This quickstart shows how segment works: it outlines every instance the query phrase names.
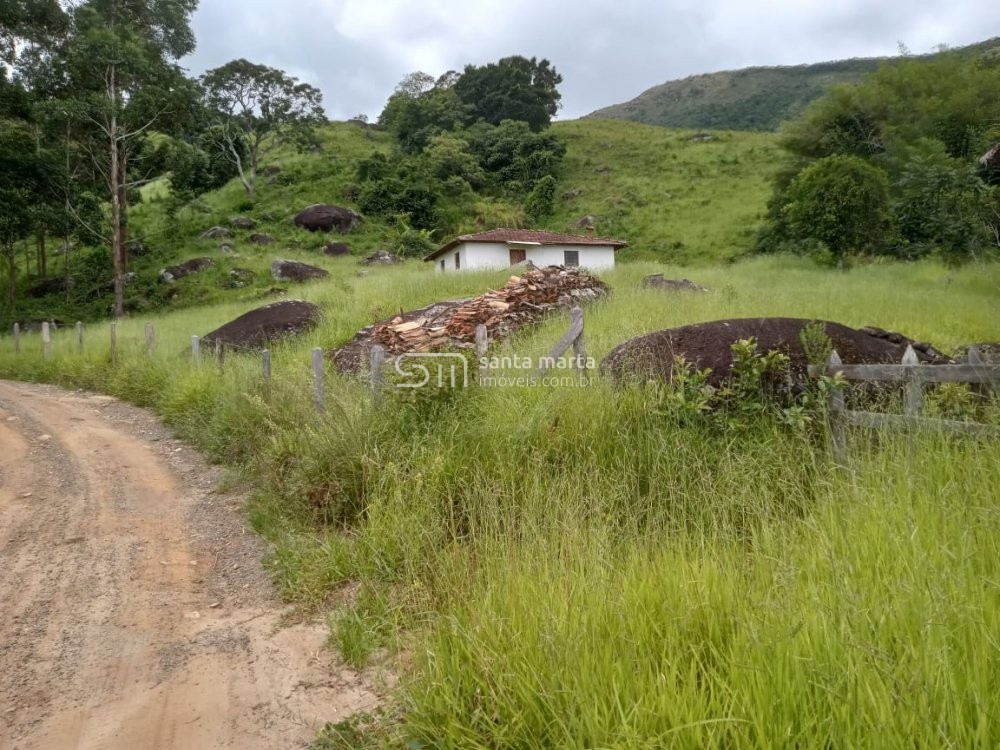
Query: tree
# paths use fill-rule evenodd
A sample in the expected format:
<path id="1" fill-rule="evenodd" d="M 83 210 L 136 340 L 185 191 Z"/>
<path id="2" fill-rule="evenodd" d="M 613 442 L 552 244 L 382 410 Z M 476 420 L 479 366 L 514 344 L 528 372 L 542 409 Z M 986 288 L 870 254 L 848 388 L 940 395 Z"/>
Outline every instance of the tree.
<path id="1" fill-rule="evenodd" d="M 902 236 L 911 244 L 912 254 L 925 254 L 936 246 L 947 260 L 958 261 L 975 257 L 989 244 L 989 221 L 991 210 L 996 200 L 996 192 L 979 179 L 975 168 L 947 155 L 943 144 L 934 140 L 923 147 L 924 152 L 913 155 L 906 161 L 896 185 L 897 198 L 894 202 Z"/>
<path id="2" fill-rule="evenodd" d="M 0 119 L 0 226 L 0 250 L 7 279 L 6 306 L 11 310 L 16 302 L 17 270 L 16 263 L 16 244 L 27 237 L 35 228 L 37 219 L 36 212 L 39 206 L 45 206 L 52 176 L 49 172 L 53 162 L 39 156 L 31 130 L 25 123 Z"/>
<path id="3" fill-rule="evenodd" d="M 415 229 L 430 230 L 437 228 L 438 216 L 437 202 L 439 197 L 431 180 L 421 179 L 415 175 L 398 174 L 384 179 L 364 183 L 358 199 L 358 205 L 364 213 L 388 218 L 403 217 L 407 225 Z"/>
<path id="4" fill-rule="evenodd" d="M 553 212 L 557 182 L 552 175 L 547 175 L 539 179 L 525 201 L 525 211 L 529 217 L 535 221 L 539 221 L 548 217 Z"/>
<path id="5" fill-rule="evenodd" d="M 867 250 L 881 251 L 893 238 L 893 216 L 889 202 L 889 181 L 883 171 L 856 156 L 835 155 L 818 160 L 803 170 L 789 185 L 785 211 L 789 232 L 799 240 L 812 240 L 821 242 L 831 250 L 840 266 L 846 253 Z"/>
<path id="6" fill-rule="evenodd" d="M 532 132 L 527 122 L 507 120 L 496 127 L 481 124 L 470 130 L 470 146 L 484 171 L 488 173 L 499 190 L 520 195 L 528 192 L 534 188 L 536 182 L 555 171 L 566 152 L 565 143 L 551 132 Z"/>
<path id="7" fill-rule="evenodd" d="M 397 91 L 391 96 L 379 118 L 379 124 L 391 133 L 405 153 L 418 154 L 435 136 L 461 128 L 471 119 L 471 108 L 463 104 L 453 88 L 440 88 L 436 87 L 415 96 Z"/>
<path id="8" fill-rule="evenodd" d="M 12 66 L 17 59 L 20 45 L 24 43 L 35 44 L 43 44 L 57 34 L 65 30 L 68 21 L 66 13 L 58 0 L 0 0 L 0 62 Z"/>
<path id="9" fill-rule="evenodd" d="M 396 86 L 394 93 L 414 98 L 418 97 L 435 87 L 435 80 L 433 76 L 422 71 L 416 71 L 406 75 Z"/>
<path id="10" fill-rule="evenodd" d="M 476 117 L 496 126 L 505 120 L 525 121 L 533 131 L 537 131 L 547 127 L 559 109 L 561 96 L 557 88 L 562 81 L 562 77 L 547 59 L 528 58 L 513 56 L 482 66 L 468 65 L 452 87 L 461 101 L 472 109 Z"/>
<path id="11" fill-rule="evenodd" d="M 239 59 L 207 72 L 201 79 L 207 104 L 216 114 L 215 143 L 234 165 L 248 197 L 253 197 L 260 158 L 265 152 L 265 144 L 274 145 L 283 140 L 299 140 L 311 137 L 315 126 L 325 121 L 321 91 L 277 69 Z"/>
<path id="12" fill-rule="evenodd" d="M 109 199 L 110 241 L 114 278 L 114 316 L 124 315 L 124 275 L 127 263 L 127 222 L 129 199 L 129 161 L 152 129 L 180 116 L 190 107 L 190 85 L 175 61 L 194 50 L 195 40 L 188 22 L 198 0 L 86 0 L 71 9 L 69 35 L 55 54 L 54 67 L 65 81 L 67 113 L 85 127 L 73 137 L 90 158 Z"/>
<path id="13" fill-rule="evenodd" d="M 58 170 L 46 135 L 43 103 L 48 92 L 39 89 L 37 72 L 51 56 L 53 50 L 64 37 L 68 27 L 68 16 L 58 0 L 0 0 L 0 64 L 0 118 L 9 118 L 14 127 L 24 126 L 31 137 L 31 151 L 38 166 L 50 174 Z M 42 192 L 35 190 L 29 210 L 36 247 L 36 261 L 39 275 L 44 277 L 47 273 L 46 237 L 49 226 L 59 222 L 61 212 L 56 179 L 48 179 Z M 26 274 L 30 270 L 26 248 Z"/>

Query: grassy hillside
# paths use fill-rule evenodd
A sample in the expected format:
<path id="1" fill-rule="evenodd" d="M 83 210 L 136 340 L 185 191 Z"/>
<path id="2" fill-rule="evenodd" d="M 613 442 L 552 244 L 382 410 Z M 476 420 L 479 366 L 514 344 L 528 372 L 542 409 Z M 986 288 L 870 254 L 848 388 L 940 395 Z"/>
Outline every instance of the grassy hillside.
<path id="1" fill-rule="evenodd" d="M 256 197 L 250 202 L 237 181 L 202 196 L 170 216 L 168 182 L 164 179 L 143 188 L 143 200 L 130 213 L 130 236 L 143 244 L 144 252 L 134 255 L 130 268 L 137 276 L 126 288 L 126 309 L 132 314 L 226 301 L 262 300 L 277 286 L 270 277 L 270 263 L 278 256 L 338 269 L 351 260 L 326 258 L 319 250 L 327 241 L 349 242 L 355 258 L 389 245 L 398 229 L 385 221 L 368 218 L 349 236 L 313 234 L 293 226 L 292 217 L 306 205 L 323 201 L 357 208 L 347 188 L 354 183 L 357 162 L 374 152 L 390 150 L 389 136 L 348 123 L 332 123 L 321 129 L 323 151 L 304 155 L 288 151 L 275 153 L 264 165 L 281 169 L 275 175 L 260 178 Z M 580 216 L 595 216 L 597 233 L 627 240 L 631 246 L 620 254 L 621 260 L 652 259 L 681 263 L 733 259 L 748 251 L 768 195 L 767 181 L 782 157 L 768 134 L 715 133 L 709 141 L 691 140 L 692 131 L 672 131 L 636 124 L 593 119 L 555 124 L 554 130 L 568 142 L 568 152 L 560 172 L 555 213 L 538 228 L 574 230 Z M 70 271 L 78 280 L 69 297 L 62 292 L 31 298 L 26 280 L 21 283 L 19 307 L 12 313 L 0 313 L 0 323 L 6 329 L 15 320 L 52 319 L 68 321 L 106 318 L 110 308 L 110 262 L 105 249 L 72 253 Z M 159 269 L 200 255 L 214 258 L 217 268 L 168 285 L 158 282 Z M 503 204 L 483 200 L 456 231 L 475 231 L 505 223 Z M 254 231 L 271 234 L 276 242 L 263 247 L 248 242 L 250 232 L 229 227 L 229 220 L 244 215 L 259 222 Z M 221 240 L 198 240 L 198 234 L 215 225 L 227 226 L 234 232 L 233 255 L 220 252 Z M 229 274 L 234 269 L 249 269 L 255 276 L 236 289 Z M 65 256 L 56 256 L 49 266 L 58 277 L 64 274 Z"/>
<path id="2" fill-rule="evenodd" d="M 859 58 L 806 65 L 750 68 L 697 75 L 652 87 L 631 100 L 595 111 L 586 117 L 618 119 L 668 127 L 775 131 L 783 121 L 797 117 L 809 103 L 823 96 L 833 84 L 853 82 L 893 58 Z M 975 55 L 987 53 L 1000 47 L 1000 39 L 995 38 L 960 49 L 964 54 Z M 930 59 L 934 55 L 923 55 L 919 59 Z"/>
<path id="3" fill-rule="evenodd" d="M 155 316 L 158 347 L 152 358 L 143 353 L 143 317 L 119 323 L 119 363 L 111 365 L 104 325 L 88 328 L 86 353 L 79 355 L 72 331 L 58 331 L 46 362 L 36 333 L 15 353 L 9 336 L 0 337 L 0 374 L 102 390 L 154 408 L 183 436 L 257 489 L 250 517 L 274 548 L 268 563 L 287 598 L 328 616 L 332 645 L 353 665 L 373 664 L 403 677 L 381 719 L 328 728 L 318 747 L 560 748 L 997 746 L 1000 739 L 996 652 L 1000 451 L 996 442 L 851 432 L 851 471 L 836 471 L 828 461 L 822 430 L 776 414 L 722 426 L 687 409 L 689 392 L 655 388 L 616 388 L 595 373 L 589 384 L 389 393 L 374 403 L 364 381 L 329 375 L 326 414 L 317 414 L 311 403 L 309 348 L 339 344 L 379 313 L 496 287 L 504 272 L 436 275 L 414 266 L 378 268 L 361 278 L 342 260 L 331 279 L 295 290 L 325 309 L 324 323 L 304 339 L 274 348 L 273 382 L 263 385 L 257 357 L 233 355 L 222 366 L 195 366 L 184 355 L 191 333 L 203 333 L 250 306 L 249 300 Z M 587 351 L 598 358 L 624 339 L 659 328 L 715 318 L 766 315 L 804 316 L 889 327 L 948 349 L 968 341 L 1000 339 L 997 266 L 948 269 L 935 263 L 871 265 L 840 274 L 800 259 L 770 258 L 684 269 L 648 263 L 624 264 L 606 276 L 614 294 L 587 309 Z M 495 354 L 539 355 L 559 339 L 567 320 L 557 316 L 497 347 Z M 653 271 L 689 275 L 714 290 L 705 295 L 672 295 L 641 287 L 640 278 Z M 953 390 L 928 397 L 929 409 L 952 410 L 965 398 Z"/>
<path id="4" fill-rule="evenodd" d="M 597 233 L 627 239 L 632 247 L 621 254 L 622 259 L 646 258 L 672 262 L 728 260 L 747 252 L 769 194 L 768 180 L 783 157 L 769 134 L 716 133 L 707 141 L 692 139 L 692 131 L 670 131 L 637 124 L 595 120 L 555 123 L 552 130 L 567 141 L 568 149 L 560 171 L 555 213 L 537 227 L 562 231 L 572 229 L 583 215 L 595 216 Z M 368 219 L 348 237 L 310 234 L 291 225 L 291 217 L 303 206 L 320 201 L 356 207 L 343 193 L 354 181 L 355 164 L 374 150 L 388 151 L 391 145 L 386 134 L 372 131 L 366 139 L 363 129 L 348 123 L 332 123 L 323 129 L 324 152 L 316 155 L 283 154 L 275 161 L 283 170 L 270 182 L 262 183 L 252 205 L 246 202 L 242 188 L 235 182 L 203 197 L 172 222 L 165 219 L 157 202 L 134 211 L 136 232 L 159 242 L 169 257 L 216 249 L 219 242 L 193 240 L 201 230 L 215 224 L 226 224 L 233 215 L 247 215 L 262 222 L 257 230 L 272 233 L 279 242 L 262 254 L 267 255 L 286 247 L 312 258 L 325 241 L 346 241 L 359 256 L 386 244 L 394 229 L 383 221 Z M 487 217 L 471 214 L 456 232 L 481 230 Z M 237 240 L 237 250 L 256 258 L 262 251 Z M 449 237 L 435 237 L 443 244 Z"/>
<path id="5" fill-rule="evenodd" d="M 731 260 L 747 253 L 761 220 L 770 191 L 769 180 L 784 158 L 770 133 L 715 132 L 702 141 L 691 130 L 671 130 L 633 123 L 589 119 L 555 124 L 553 130 L 565 138 L 569 146 L 560 177 L 559 198 L 554 216 L 547 223 L 547 229 L 570 230 L 583 215 L 595 216 L 597 234 L 628 240 L 630 247 L 619 254 L 620 260 L 643 259 L 679 263 Z"/>

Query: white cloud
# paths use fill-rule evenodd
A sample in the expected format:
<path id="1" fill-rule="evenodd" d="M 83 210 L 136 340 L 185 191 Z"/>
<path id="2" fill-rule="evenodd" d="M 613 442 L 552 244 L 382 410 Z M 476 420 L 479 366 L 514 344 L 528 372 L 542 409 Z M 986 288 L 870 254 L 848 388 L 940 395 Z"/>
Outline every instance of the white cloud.
<path id="1" fill-rule="evenodd" d="M 281 68 L 321 88 L 329 115 L 341 119 L 363 112 L 376 117 L 398 81 L 409 72 L 423 70 L 434 75 L 514 54 L 549 58 L 563 76 L 563 117 L 573 117 L 631 98 L 652 85 L 693 74 L 756 65 L 792 64 L 850 57 L 894 54 L 901 40 L 915 53 L 929 52 L 939 43 L 959 46 L 1000 34 L 1000 3 L 984 0 L 913 0 L 905 5 L 895 0 L 704 0 L 700 3 L 666 0 L 431 0 L 419 5 L 409 0 L 299 0 L 294 3 L 244 0 L 237 7 L 225 0 L 202 0 L 193 22 L 200 47 L 187 63 L 196 74 L 239 56 Z"/>

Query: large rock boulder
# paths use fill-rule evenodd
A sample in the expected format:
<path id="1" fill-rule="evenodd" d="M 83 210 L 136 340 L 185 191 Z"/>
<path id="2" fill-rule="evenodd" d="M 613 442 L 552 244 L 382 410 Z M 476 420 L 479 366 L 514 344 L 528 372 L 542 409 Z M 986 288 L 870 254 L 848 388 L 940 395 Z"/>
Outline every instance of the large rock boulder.
<path id="1" fill-rule="evenodd" d="M 675 373 L 676 358 L 681 357 L 698 370 L 711 369 L 709 384 L 719 387 L 732 373 L 732 345 L 739 340 L 754 338 L 759 352 L 778 351 L 789 356 L 789 385 L 796 389 L 806 382 L 808 358 L 800 339 L 800 331 L 814 321 L 792 318 L 755 318 L 723 320 L 694 324 L 660 331 L 631 339 L 614 348 L 601 363 L 601 370 L 618 379 L 657 380 L 670 381 Z M 822 322 L 827 336 L 845 364 L 899 363 L 909 343 L 914 343 L 921 361 L 944 362 L 949 360 L 932 348 L 893 333 L 892 338 L 850 328 L 835 322 Z"/>
<path id="2" fill-rule="evenodd" d="M 232 237 L 232 231 L 220 226 L 215 226 L 201 233 L 198 238 L 203 240 L 210 239 L 228 239 Z"/>
<path id="3" fill-rule="evenodd" d="M 709 291 L 706 288 L 688 279 L 666 279 L 662 273 L 656 273 L 648 276 L 643 279 L 642 285 L 646 287 L 662 289 L 668 291 L 680 291 L 703 292 Z"/>
<path id="4" fill-rule="evenodd" d="M 159 278 L 162 283 L 171 283 L 177 279 L 182 278 L 191 274 L 200 272 L 215 266 L 214 260 L 208 257 L 194 258 L 177 265 L 164 268 L 160 271 Z"/>
<path id="5" fill-rule="evenodd" d="M 247 238 L 252 244 L 265 245 L 272 244 L 275 240 L 270 234 L 264 233 L 253 233 Z"/>
<path id="6" fill-rule="evenodd" d="M 271 273 L 274 279 L 280 281 L 305 281 L 327 277 L 330 273 L 323 269 L 304 263 L 283 259 L 277 259 L 272 264 L 271 269 Z"/>
<path id="7" fill-rule="evenodd" d="M 997 142 L 986 152 L 982 156 L 979 160 L 980 165 L 985 169 L 1000 169 L 1000 142 Z"/>
<path id="8" fill-rule="evenodd" d="M 246 313 L 205 335 L 201 341 L 213 346 L 218 341 L 223 347 L 238 348 L 264 348 L 274 340 L 302 333 L 310 330 L 318 324 L 321 318 L 321 311 L 319 307 L 311 303 L 299 300 L 287 300 L 269 304 Z"/>
<path id="9" fill-rule="evenodd" d="M 327 232 L 335 230 L 343 234 L 350 232 L 361 220 L 361 216 L 351 209 L 329 204 L 315 204 L 305 208 L 294 217 L 294 224 L 310 231 L 318 231 Z"/>
<path id="10" fill-rule="evenodd" d="M 251 218 L 242 216 L 231 218 L 230 223 L 235 228 L 246 230 L 252 230 L 257 226 L 257 222 Z"/>
<path id="11" fill-rule="evenodd" d="M 386 250 L 376 250 L 361 261 L 365 265 L 390 265 L 402 262 L 401 258 L 394 254 Z"/>

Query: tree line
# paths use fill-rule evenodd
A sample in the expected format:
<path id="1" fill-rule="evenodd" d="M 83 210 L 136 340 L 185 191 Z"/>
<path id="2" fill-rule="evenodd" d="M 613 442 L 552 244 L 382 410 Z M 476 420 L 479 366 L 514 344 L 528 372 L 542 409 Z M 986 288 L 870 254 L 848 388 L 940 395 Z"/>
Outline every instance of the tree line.
<path id="1" fill-rule="evenodd" d="M 320 91 L 277 70 L 237 59 L 194 80 L 177 63 L 196 46 L 190 23 L 197 0 L 88 0 L 69 6 L 54 0 L 10 0 L 0 3 L 0 52 L 4 70 L 0 82 L 0 247 L 6 279 L 5 301 L 9 309 L 16 303 L 18 246 L 23 246 L 25 271 L 30 272 L 32 259 L 39 279 L 50 275 L 47 244 L 54 237 L 62 243 L 66 288 L 70 282 L 72 248 L 78 245 L 98 247 L 110 263 L 114 316 L 122 316 L 129 258 L 128 214 L 138 188 L 170 171 L 173 199 L 182 201 L 238 177 L 252 195 L 261 152 L 272 142 L 283 137 L 303 140 L 309 126 L 323 121 Z M 103 271 L 100 259 L 87 265 Z M 34 259 L 28 249 L 28 240 L 34 243 Z"/>
<path id="2" fill-rule="evenodd" d="M 303 151 L 320 148 L 315 127 L 325 121 L 320 90 L 277 69 L 239 58 L 193 79 L 178 64 L 196 45 L 190 22 L 198 0 L 82 0 L 71 5 L 54 0 L 0 0 L 0 274 L 6 278 L 4 297 L 8 310 L 15 306 L 20 265 L 26 277 L 52 281 L 69 296 L 71 282 L 83 278 L 113 296 L 113 316 L 124 315 L 130 253 L 142 247 L 129 236 L 129 210 L 139 199 L 138 188 L 169 173 L 168 211 L 175 211 L 197 196 L 237 178 L 250 200 L 254 197 L 261 165 L 269 150 L 288 143 Z M 555 168 L 566 147 L 544 130 L 558 109 L 560 76 L 549 61 L 512 57 L 433 78 L 424 72 L 407 75 L 390 97 L 378 121 L 397 145 L 389 157 L 376 154 L 358 165 L 358 200 L 362 210 L 398 223 L 403 242 L 416 252 L 428 244 L 430 233 L 452 227 L 474 198 L 499 201 L 517 217 L 524 214 L 523 203 L 536 216 L 551 210 Z M 50 247 L 55 241 L 64 260 L 60 270 L 52 269 Z"/>
<path id="3" fill-rule="evenodd" d="M 781 144 L 794 157 L 788 167 L 777 175 L 765 225 L 756 242 L 762 252 L 786 251 L 826 255 L 841 265 L 847 255 L 885 255 L 907 259 L 937 255 L 952 263 L 996 255 L 1000 240 L 1000 170 L 982 156 L 1000 141 L 1000 47 L 971 56 L 945 51 L 931 59 L 906 57 L 885 65 L 855 84 L 837 86 L 781 132 Z"/>

